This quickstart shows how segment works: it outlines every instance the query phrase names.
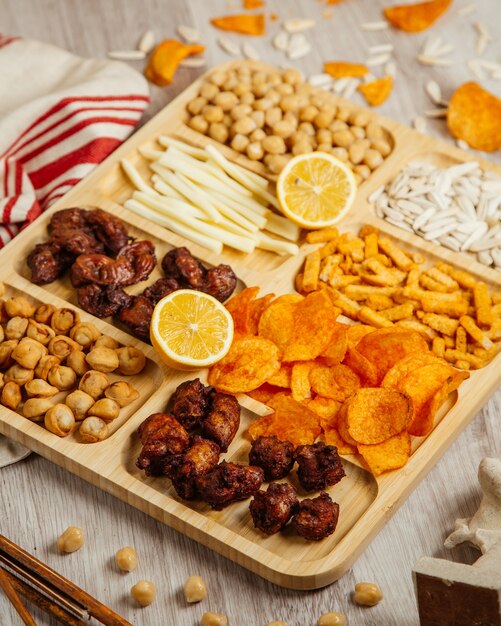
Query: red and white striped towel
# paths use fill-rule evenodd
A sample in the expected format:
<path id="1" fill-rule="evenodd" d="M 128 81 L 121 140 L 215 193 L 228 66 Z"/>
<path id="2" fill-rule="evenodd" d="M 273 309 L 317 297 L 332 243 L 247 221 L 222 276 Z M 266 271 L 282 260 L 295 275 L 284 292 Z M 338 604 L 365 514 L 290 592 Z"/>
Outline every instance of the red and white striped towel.
<path id="1" fill-rule="evenodd" d="M 0 35 L 0 247 L 6 244 L 25 225 L 29 223 L 85 176 L 132 132 L 149 102 L 148 85 L 143 76 L 123 63 L 99 59 L 83 59 L 52 45 L 32 40 Z"/>

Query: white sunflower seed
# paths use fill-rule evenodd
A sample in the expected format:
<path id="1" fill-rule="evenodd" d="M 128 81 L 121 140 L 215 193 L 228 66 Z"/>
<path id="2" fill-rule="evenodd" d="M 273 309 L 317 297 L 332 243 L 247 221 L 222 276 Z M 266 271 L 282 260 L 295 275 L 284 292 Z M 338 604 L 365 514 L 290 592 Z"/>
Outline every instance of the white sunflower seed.
<path id="1" fill-rule="evenodd" d="M 251 44 L 248 42 L 244 42 L 242 45 L 242 52 L 245 58 L 256 61 L 259 61 L 261 58 L 259 53 L 255 47 Z"/>
<path id="2" fill-rule="evenodd" d="M 393 44 L 389 43 L 385 44 L 381 44 L 377 45 L 369 46 L 369 51 L 371 55 L 375 55 L 376 54 L 392 52 L 394 48 Z"/>
<path id="3" fill-rule="evenodd" d="M 288 34 L 284 31 L 280 31 L 273 39 L 273 44 L 275 48 L 281 51 L 287 51 L 289 43 L 289 38 Z"/>
<path id="4" fill-rule="evenodd" d="M 368 198 L 369 203 L 374 203 L 380 196 L 383 192 L 385 188 L 385 186 L 383 185 L 379 187 L 371 194 L 370 194 Z"/>
<path id="5" fill-rule="evenodd" d="M 184 25 L 178 25 L 177 30 L 178 34 L 188 43 L 197 43 L 201 40 L 201 35 L 199 31 L 194 28 Z"/>
<path id="6" fill-rule="evenodd" d="M 146 54 L 148 54 L 153 48 L 155 44 L 155 38 L 153 30 L 147 30 L 142 36 L 138 44 L 138 49 Z"/>
<path id="7" fill-rule="evenodd" d="M 217 39 L 217 42 L 222 49 L 229 54 L 235 56 L 240 56 L 240 50 L 238 44 L 234 42 L 228 38 L 220 35 Z"/>
<path id="8" fill-rule="evenodd" d="M 391 59 L 386 64 L 384 70 L 385 74 L 390 76 L 395 77 L 397 72 L 397 66 L 395 60 Z"/>
<path id="9" fill-rule="evenodd" d="M 350 99 L 355 92 L 359 84 L 358 80 L 354 78 L 351 78 L 343 91 L 342 96 L 347 99 Z"/>
<path id="10" fill-rule="evenodd" d="M 424 113 L 425 116 L 429 118 L 443 118 L 447 116 L 447 109 L 443 108 L 439 108 L 441 109 L 436 109 L 426 110 Z"/>
<path id="11" fill-rule="evenodd" d="M 442 100 L 441 88 L 437 82 L 433 80 L 429 80 L 425 85 L 425 89 L 428 95 L 432 101 L 436 104 L 440 104 Z"/>
<path id="12" fill-rule="evenodd" d="M 493 257 L 489 252 L 485 251 L 477 253 L 477 260 L 481 263 L 487 266 L 489 266 L 493 264 Z"/>
<path id="13" fill-rule="evenodd" d="M 458 139 L 457 141 L 456 139 L 456 144 L 460 149 L 464 150 L 468 150 L 469 148 L 469 146 L 466 141 L 462 139 Z"/>
<path id="14" fill-rule="evenodd" d="M 415 129 L 419 132 L 424 133 L 426 132 L 426 121 L 423 117 L 419 116 L 417 116 L 412 120 L 412 124 Z"/>
<path id="15" fill-rule="evenodd" d="M 113 59 L 126 61 L 129 60 L 141 60 L 145 58 L 146 54 L 143 50 L 118 50 L 116 51 L 112 51 L 108 52 L 108 56 Z"/>
<path id="16" fill-rule="evenodd" d="M 469 246 L 469 249 L 473 252 L 480 252 L 486 250 L 491 250 L 501 245 L 501 238 L 482 238 L 481 240 L 477 241 Z"/>
<path id="17" fill-rule="evenodd" d="M 464 6 L 460 9 L 458 10 L 457 15 L 460 16 L 466 16 L 476 11 L 477 10 L 477 6 L 474 2 Z"/>
<path id="18" fill-rule="evenodd" d="M 314 27 L 316 23 L 314 19 L 295 18 L 291 18 L 293 19 L 286 20 L 283 25 L 284 29 L 289 33 L 297 33 L 305 31 L 310 29 Z"/>
<path id="19" fill-rule="evenodd" d="M 384 64 L 391 59 L 391 55 L 388 53 L 384 54 L 383 54 L 373 57 L 372 57 L 366 60 L 366 66 L 369 67 L 375 67 L 380 66 Z"/>
<path id="20" fill-rule="evenodd" d="M 470 70 L 475 76 L 477 78 L 480 80 L 485 80 L 485 73 L 482 68 L 479 64 L 477 59 L 472 59 L 467 62 L 467 66 Z"/>
<path id="21" fill-rule="evenodd" d="M 370 22 L 362 23 L 361 25 L 361 29 L 365 31 L 375 31 L 384 30 L 388 28 L 389 26 L 387 22 L 385 21 L 373 21 L 375 22 Z"/>
<path id="22" fill-rule="evenodd" d="M 180 63 L 180 67 L 191 68 L 199 68 L 207 66 L 207 59 L 200 57 L 190 57 L 183 59 Z"/>
<path id="23" fill-rule="evenodd" d="M 482 237 L 487 231 L 488 227 L 485 222 L 481 222 L 474 230 L 461 246 L 461 251 L 469 250 L 472 246 L 472 244 Z"/>
<path id="24" fill-rule="evenodd" d="M 314 86 L 324 87 L 333 83 L 334 79 L 330 75 L 325 73 L 320 73 L 322 74 L 317 74 L 313 75 L 308 78 L 308 83 Z"/>
<path id="25" fill-rule="evenodd" d="M 311 46 L 301 33 L 293 35 L 289 44 L 287 52 L 288 59 L 294 60 L 299 59 L 307 55 L 311 50 Z"/>

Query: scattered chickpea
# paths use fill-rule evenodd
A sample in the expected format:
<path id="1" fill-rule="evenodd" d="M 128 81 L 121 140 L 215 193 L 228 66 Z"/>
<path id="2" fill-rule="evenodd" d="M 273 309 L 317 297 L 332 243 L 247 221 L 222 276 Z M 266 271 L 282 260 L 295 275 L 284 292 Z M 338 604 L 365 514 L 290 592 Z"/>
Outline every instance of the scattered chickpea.
<path id="1" fill-rule="evenodd" d="M 224 115 L 223 109 L 221 107 L 214 105 L 210 105 L 208 104 L 203 107 L 202 112 L 204 119 L 210 123 L 215 122 L 222 122 Z"/>
<path id="2" fill-rule="evenodd" d="M 272 104 L 271 100 L 266 97 L 265 97 L 255 100 L 253 104 L 253 108 L 256 110 L 262 111 L 266 111 L 267 109 L 271 108 Z"/>
<path id="3" fill-rule="evenodd" d="M 224 112 L 229 111 L 238 104 L 238 97 L 234 93 L 230 91 L 223 91 L 214 96 L 214 104 L 221 108 Z"/>
<path id="4" fill-rule="evenodd" d="M 267 152 L 271 154 L 284 154 L 286 151 L 286 146 L 284 141 L 282 137 L 273 135 L 265 137 L 262 141 L 262 148 Z"/>
<path id="5" fill-rule="evenodd" d="M 228 626 L 228 617 L 222 614 L 218 614 L 211 612 L 207 612 L 202 615 L 200 622 L 200 626 Z"/>
<path id="6" fill-rule="evenodd" d="M 383 161 L 383 157 L 382 157 L 381 153 L 376 150 L 372 149 L 368 149 L 365 153 L 363 161 L 368 167 L 372 170 L 376 169 Z"/>
<path id="7" fill-rule="evenodd" d="M 374 606 L 380 602 L 383 598 L 383 595 L 379 587 L 374 583 L 361 582 L 355 585 L 355 590 L 353 594 L 353 601 L 358 604 L 364 606 Z"/>
<path id="8" fill-rule="evenodd" d="M 266 136 L 266 134 L 264 130 L 260 128 L 256 128 L 249 136 L 250 141 L 255 142 L 261 142 Z"/>
<path id="9" fill-rule="evenodd" d="M 230 144 L 232 148 L 238 152 L 244 152 L 249 144 L 249 138 L 241 134 L 234 135 Z"/>
<path id="10" fill-rule="evenodd" d="M 258 160 L 262 159 L 264 153 L 262 144 L 257 141 L 249 143 L 246 149 L 246 154 L 249 159 L 254 160 Z"/>
<path id="11" fill-rule="evenodd" d="M 141 607 L 145 607 L 153 603 L 156 597 L 156 587 L 151 581 L 145 580 L 141 580 L 132 587 L 130 591 L 132 597 Z"/>
<path id="12" fill-rule="evenodd" d="M 137 554 L 133 547 L 128 546 L 118 550 L 115 555 L 115 561 L 119 569 L 124 572 L 130 572 L 134 570 L 137 566 Z"/>
<path id="13" fill-rule="evenodd" d="M 193 115 L 197 115 L 201 113 L 204 108 L 207 104 L 207 100 L 204 96 L 199 96 L 191 101 L 188 105 L 188 111 Z"/>
<path id="14" fill-rule="evenodd" d="M 228 128 L 226 127 L 224 123 L 211 123 L 209 127 L 208 135 L 214 140 L 224 144 L 228 138 L 229 134 Z"/>
<path id="15" fill-rule="evenodd" d="M 283 112 L 296 112 L 300 108 L 300 104 L 299 100 L 297 96 L 292 94 L 283 96 L 280 102 L 280 106 Z"/>
<path id="16" fill-rule="evenodd" d="M 196 115 L 191 118 L 188 122 L 189 127 L 198 132 L 204 134 L 207 132 L 209 125 L 207 121 L 200 115 Z"/>
<path id="17" fill-rule="evenodd" d="M 317 626 L 345 626 L 346 622 L 346 618 L 343 614 L 336 612 L 330 612 L 324 614 L 320 616 L 317 622 Z"/>
<path id="18" fill-rule="evenodd" d="M 184 588 L 183 589 L 186 602 L 190 603 L 194 603 L 199 602 L 203 600 L 207 597 L 207 590 L 205 582 L 200 576 L 195 576 L 195 575 L 187 578 L 184 584 Z"/>
<path id="19" fill-rule="evenodd" d="M 256 123 L 250 116 L 245 116 L 234 122 L 232 126 L 232 130 L 234 134 L 248 135 L 258 127 Z"/>
<path id="20" fill-rule="evenodd" d="M 80 549 L 85 544 L 85 534 L 82 528 L 70 526 L 60 536 L 57 541 L 57 548 L 64 553 L 71 553 Z"/>

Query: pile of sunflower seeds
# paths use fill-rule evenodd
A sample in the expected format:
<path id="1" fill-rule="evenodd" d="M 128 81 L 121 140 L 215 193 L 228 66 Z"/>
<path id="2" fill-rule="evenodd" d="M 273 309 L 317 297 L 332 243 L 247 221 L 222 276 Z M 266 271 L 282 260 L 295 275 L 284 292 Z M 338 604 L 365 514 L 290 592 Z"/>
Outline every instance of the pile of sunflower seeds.
<path id="1" fill-rule="evenodd" d="M 482 170 L 477 161 L 469 161 L 441 169 L 429 163 L 410 162 L 397 177 L 371 194 L 369 200 L 379 217 L 400 228 L 415 233 L 424 239 L 446 247 L 457 252 L 469 252 L 475 254 L 480 263 L 501 270 L 501 176 L 495 172 Z"/>

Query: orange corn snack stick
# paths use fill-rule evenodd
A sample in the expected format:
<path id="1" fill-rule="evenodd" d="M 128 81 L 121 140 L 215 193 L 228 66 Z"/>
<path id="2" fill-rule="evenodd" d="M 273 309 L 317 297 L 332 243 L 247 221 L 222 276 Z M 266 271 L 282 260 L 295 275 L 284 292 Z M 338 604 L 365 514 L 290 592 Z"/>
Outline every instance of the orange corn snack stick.
<path id="1" fill-rule="evenodd" d="M 205 51 L 205 47 L 200 45 L 190 45 L 184 44 L 176 40 L 165 40 L 158 44 L 150 57 L 148 64 L 145 70 L 145 76 L 152 82 L 160 86 L 164 86 L 171 83 L 176 70 L 183 59 L 189 56 L 200 54 Z"/>
<path id="2" fill-rule="evenodd" d="M 468 82 L 459 87 L 454 93 L 450 101 L 447 113 L 447 123 L 449 130 L 454 137 L 466 141 L 470 147 L 481 151 L 492 152 L 501 149 L 501 100 L 474 82 Z"/>
<path id="3" fill-rule="evenodd" d="M 260 36 L 265 34 L 265 19 L 264 14 L 249 15 L 247 14 L 236 14 L 238 15 L 224 16 L 211 19 L 211 24 L 219 29 L 249 35 Z"/>
<path id="4" fill-rule="evenodd" d="M 369 71 L 366 65 L 346 62 L 324 62 L 324 72 L 336 79 L 347 77 L 363 77 Z"/>
<path id="5" fill-rule="evenodd" d="M 432 0 L 427 2 L 422 2 L 410 5 L 398 5 L 384 9 L 383 13 L 387 20 L 396 28 L 409 32 L 419 32 L 427 29 L 444 13 L 445 13 L 452 3 L 452 0 Z"/>
<path id="6" fill-rule="evenodd" d="M 243 0 L 243 8 L 247 10 L 250 10 L 262 8 L 264 4 L 263 0 Z"/>
<path id="7" fill-rule="evenodd" d="M 357 88 L 363 95 L 370 106 L 379 106 L 386 101 L 391 93 L 393 86 L 393 77 L 388 75 L 374 81 L 360 85 Z"/>

